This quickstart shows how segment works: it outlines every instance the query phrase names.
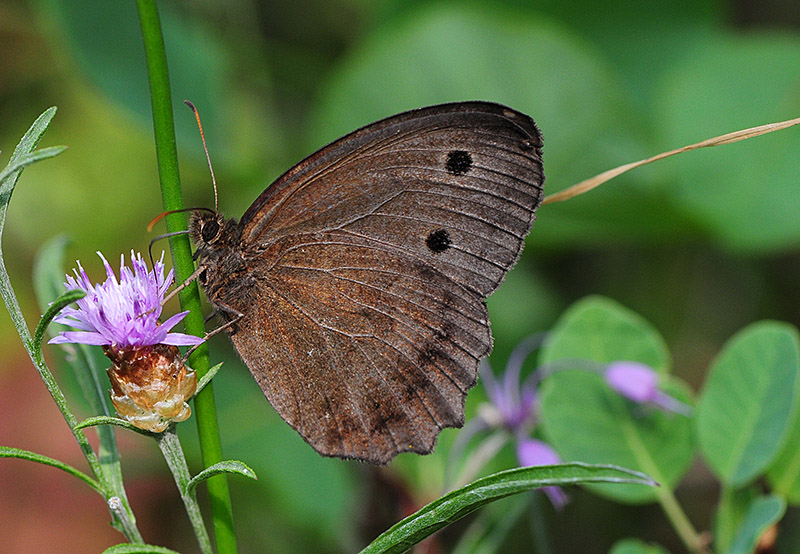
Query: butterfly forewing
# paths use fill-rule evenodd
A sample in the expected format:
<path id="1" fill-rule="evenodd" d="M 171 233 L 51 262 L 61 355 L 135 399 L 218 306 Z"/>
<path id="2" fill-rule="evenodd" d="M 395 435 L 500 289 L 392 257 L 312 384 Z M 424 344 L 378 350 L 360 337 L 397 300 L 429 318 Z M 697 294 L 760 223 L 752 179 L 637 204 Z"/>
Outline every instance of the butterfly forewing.
<path id="1" fill-rule="evenodd" d="M 496 104 L 472 102 L 429 107 L 389 118 L 356 131 L 304 160 L 271 185 L 244 215 L 238 227 L 242 241 L 222 252 L 209 243 L 200 248 L 200 263 L 211 264 L 206 290 L 224 314 L 243 313 L 231 338 L 274 408 L 316 449 L 323 454 L 384 463 L 401 451 L 430 452 L 441 428 L 463 425 L 465 394 L 476 382 L 479 359 L 490 352 L 491 338 L 484 300 L 499 284 L 518 257 L 542 196 L 541 136 L 530 117 Z M 222 280 L 236 273 L 236 287 Z"/>

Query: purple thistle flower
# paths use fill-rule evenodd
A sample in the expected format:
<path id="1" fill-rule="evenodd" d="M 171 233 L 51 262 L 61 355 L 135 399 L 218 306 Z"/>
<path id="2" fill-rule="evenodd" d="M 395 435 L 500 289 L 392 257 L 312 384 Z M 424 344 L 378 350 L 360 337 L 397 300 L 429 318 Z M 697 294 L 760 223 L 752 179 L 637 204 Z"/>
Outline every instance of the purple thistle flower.
<path id="1" fill-rule="evenodd" d="M 93 285 L 79 262 L 74 276 L 66 275 L 66 290 L 83 289 L 88 294 L 77 302 L 78 308 L 66 307 L 53 321 L 76 328 L 80 331 L 64 331 L 48 342 L 53 344 L 72 343 L 112 346 L 121 348 L 146 346 L 160 344 L 180 346 L 194 345 L 202 342 L 202 338 L 186 334 L 169 332 L 189 312 L 180 312 L 159 325 L 158 319 L 161 314 L 161 303 L 173 279 L 174 271 L 170 270 L 165 279 L 163 258 L 155 263 L 150 272 L 140 254 L 135 257 L 131 250 L 132 270 L 124 264 L 124 256 L 121 256 L 119 281 L 103 255 L 98 251 L 106 269 L 107 279 L 101 284 Z"/>
<path id="2" fill-rule="evenodd" d="M 657 406 L 665 410 L 689 416 L 691 412 L 691 407 L 659 390 L 659 374 L 652 368 L 642 363 L 630 361 L 617 361 L 608 365 L 604 373 L 604 379 L 609 386 L 621 395 L 638 404 L 649 404 Z"/>

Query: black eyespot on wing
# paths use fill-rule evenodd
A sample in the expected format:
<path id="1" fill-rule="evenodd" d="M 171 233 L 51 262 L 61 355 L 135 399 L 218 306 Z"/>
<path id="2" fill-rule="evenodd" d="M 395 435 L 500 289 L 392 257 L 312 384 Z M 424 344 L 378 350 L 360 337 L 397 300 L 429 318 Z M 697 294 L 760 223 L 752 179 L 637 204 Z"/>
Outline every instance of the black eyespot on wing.
<path id="1" fill-rule="evenodd" d="M 471 169 L 473 162 L 471 155 L 467 152 L 462 150 L 455 150 L 448 153 L 446 164 L 445 163 L 447 171 L 453 175 L 464 175 Z"/>
<path id="2" fill-rule="evenodd" d="M 438 229 L 438 230 L 431 232 L 426 239 L 426 245 L 433 253 L 440 253 L 450 248 L 452 243 L 447 230 L 445 229 Z"/>

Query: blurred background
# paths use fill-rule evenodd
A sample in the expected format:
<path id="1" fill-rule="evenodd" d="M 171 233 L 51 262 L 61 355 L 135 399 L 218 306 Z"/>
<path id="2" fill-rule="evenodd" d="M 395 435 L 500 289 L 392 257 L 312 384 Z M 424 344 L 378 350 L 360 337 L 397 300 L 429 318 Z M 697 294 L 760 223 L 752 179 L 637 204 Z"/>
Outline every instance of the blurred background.
<path id="1" fill-rule="evenodd" d="M 178 144 L 186 206 L 213 206 L 213 193 L 194 118 L 181 101 L 191 98 L 200 110 L 219 186 L 221 211 L 238 218 L 270 181 L 317 148 L 359 126 L 403 110 L 440 102 L 479 99 L 502 102 L 533 116 L 543 132 L 548 194 L 610 168 L 718 134 L 800 116 L 800 5 L 794 0 L 707 0 L 584 2 L 545 0 L 490 2 L 371 0 L 196 0 L 160 2 L 174 96 Z M 491 364 L 500 371 L 513 345 L 530 333 L 547 330 L 566 306 L 587 294 L 606 294 L 646 317 L 663 333 L 672 351 L 675 373 L 699 388 L 709 361 L 728 337 L 750 322 L 769 317 L 800 324 L 800 129 L 795 128 L 736 144 L 682 155 L 635 171 L 575 200 L 542 208 L 521 261 L 489 303 L 495 341 Z M 36 250 L 55 235 L 69 235 L 68 270 L 78 258 L 95 280 L 103 276 L 98 249 L 114 263 L 121 253 L 148 248 L 147 222 L 161 211 L 145 67 L 135 3 L 98 0 L 4 0 L 0 5 L 0 146 L 3 165 L 22 134 L 43 110 L 55 104 L 59 110 L 41 145 L 69 145 L 64 154 L 25 170 L 11 202 L 3 240 L 6 264 L 30 326 L 40 317 L 30 282 Z M 226 455 L 253 466 L 260 480 L 231 479 L 236 525 L 242 552 L 353 552 L 406 513 L 440 495 L 448 448 L 458 431 L 444 430 L 435 455 L 402 455 L 388 468 L 374 470 L 361 464 L 319 458 L 272 410 L 223 336 L 212 344 L 212 357 L 228 362 L 215 380 Z M 95 553 L 123 539 L 111 526 L 102 499 L 79 481 L 59 471 L 23 461 L 0 459 L 0 549 L 12 553 Z M 572 502 L 559 514 L 542 504 L 543 520 L 523 518 L 498 541 L 500 551 L 523 552 L 535 537 L 549 539 L 553 552 L 605 552 L 617 538 L 633 535 L 683 550 L 657 506 L 623 506 L 571 489 Z M 0 310 L 0 444 L 43 453 L 85 469 L 85 462 L 21 346 L 5 310 Z M 190 553 L 195 548 L 180 500 L 157 448 L 148 440 L 119 431 L 127 488 L 145 540 Z M 699 461 L 677 493 L 698 528 L 710 529 L 717 489 Z M 426 545 L 427 552 L 449 552 L 470 523 L 468 519 Z M 80 417 L 91 416 L 67 373 L 55 371 Z M 198 470 L 192 422 L 179 426 Z M 468 418 L 485 396 L 479 385 L 468 397 Z M 511 468 L 516 462 L 510 448 L 489 469 Z M 790 511 L 782 533 L 796 533 L 797 514 Z M 48 357 L 57 368 L 60 355 L 50 348 Z"/>

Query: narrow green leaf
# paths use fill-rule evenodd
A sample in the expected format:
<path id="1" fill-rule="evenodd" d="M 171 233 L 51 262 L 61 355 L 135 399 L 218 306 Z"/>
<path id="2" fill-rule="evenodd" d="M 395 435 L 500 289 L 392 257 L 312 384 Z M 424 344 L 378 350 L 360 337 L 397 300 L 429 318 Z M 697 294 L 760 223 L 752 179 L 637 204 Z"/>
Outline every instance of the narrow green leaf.
<path id="1" fill-rule="evenodd" d="M 236 460 L 225 460 L 206 468 L 196 475 L 187 483 L 186 488 L 187 494 L 192 493 L 200 482 L 218 474 L 225 473 L 241 475 L 252 479 L 257 480 L 257 476 L 253 470 L 243 462 Z"/>
<path id="2" fill-rule="evenodd" d="M 152 436 L 153 433 L 139 428 L 126 420 L 117 417 L 105 416 L 94 416 L 85 419 L 76 425 L 76 429 L 82 429 L 94 426 L 109 425 L 113 425 L 133 431 L 146 436 Z"/>
<path id="3" fill-rule="evenodd" d="M 608 554 L 668 554 L 668 551 L 659 545 L 647 543 L 637 539 L 628 538 L 617 542 L 614 544 Z"/>
<path id="4" fill-rule="evenodd" d="M 201 392 L 207 384 L 208 385 L 211 381 L 211 379 L 215 376 L 222 366 L 224 362 L 220 362 L 214 366 L 209 369 L 208 372 L 201 376 L 198 381 L 195 396 Z"/>
<path id="5" fill-rule="evenodd" d="M 537 498 L 533 495 L 518 495 L 517 497 L 486 506 L 461 535 L 455 547 L 451 550 L 451 554 L 495 554 L 502 551 L 502 547 L 510 532 L 519 522 L 522 517 L 539 508 L 531 503 Z M 545 533 L 545 529 L 535 529 L 536 536 Z M 536 548 L 535 552 L 548 551 Z"/>
<path id="6" fill-rule="evenodd" d="M 55 300 L 52 303 L 40 320 L 35 330 L 33 343 L 35 352 L 37 356 L 41 356 L 42 342 L 48 326 L 58 314 L 62 310 L 69 305 L 85 296 L 86 292 L 80 289 L 73 289 L 65 292 Z"/>
<path id="7" fill-rule="evenodd" d="M 9 163 L 0 173 L 0 182 L 6 179 L 13 174 L 38 161 L 54 157 L 67 149 L 67 146 L 53 146 L 34 151 L 30 153 L 23 155 Z"/>
<path id="8" fill-rule="evenodd" d="M 123 543 L 108 548 L 101 554 L 179 554 L 181 553 L 168 548 L 160 546 L 134 543 Z"/>
<path id="9" fill-rule="evenodd" d="M 751 503 L 739 532 L 727 554 L 749 554 L 755 551 L 758 541 L 767 529 L 779 521 L 786 509 L 786 502 L 777 496 L 773 495 L 757 498 Z"/>
<path id="10" fill-rule="evenodd" d="M 363 550 L 360 554 L 398 554 L 406 551 L 433 533 L 488 503 L 510 495 L 546 486 L 558 486 L 604 482 L 649 485 L 657 485 L 654 481 L 641 473 L 613 466 L 601 466 L 575 463 L 561 465 L 518 468 L 501 472 L 479 479 L 436 500 L 404 519 L 382 534 Z"/>
<path id="11" fill-rule="evenodd" d="M 797 404 L 798 382 L 800 375 L 800 340 L 797 329 L 787 324 L 767 321 L 750 325 L 729 339 L 713 363 L 696 411 L 696 427 L 700 449 L 711 469 L 729 486 L 741 486 L 758 476 L 776 457 L 789 431 L 794 408 Z"/>
<path id="12" fill-rule="evenodd" d="M 39 463 L 57 468 L 84 481 L 95 490 L 101 494 L 105 494 L 100 484 L 88 475 L 77 469 L 61 461 L 36 453 L 16 448 L 0 446 L 0 457 L 7 457 L 23 459 Z"/>
<path id="13" fill-rule="evenodd" d="M 11 158 L 13 160 L 18 158 L 25 154 L 34 150 L 49 126 L 49 125 L 57 110 L 56 106 L 53 106 L 44 111 L 34 122 L 19 142 Z"/>

